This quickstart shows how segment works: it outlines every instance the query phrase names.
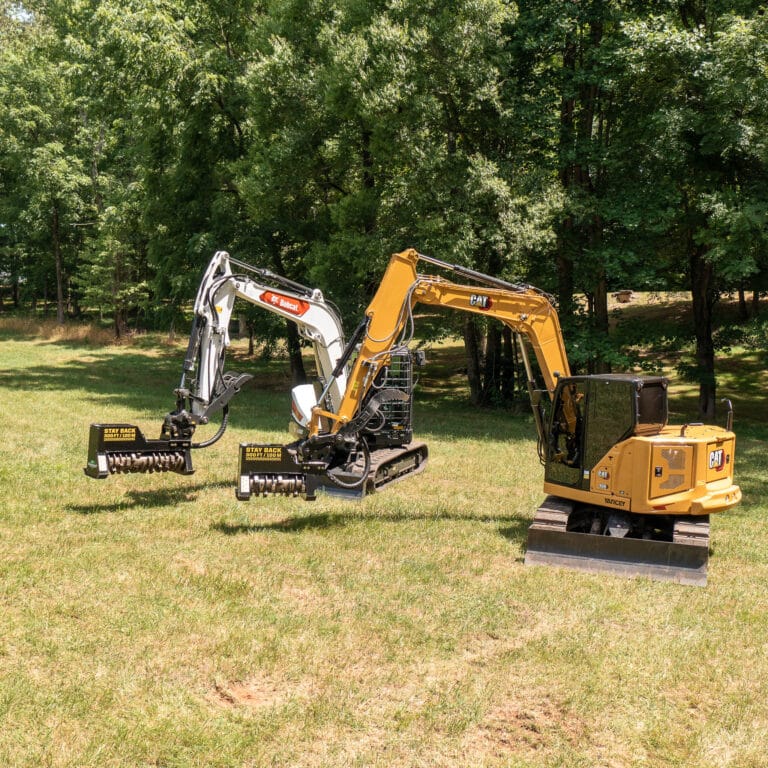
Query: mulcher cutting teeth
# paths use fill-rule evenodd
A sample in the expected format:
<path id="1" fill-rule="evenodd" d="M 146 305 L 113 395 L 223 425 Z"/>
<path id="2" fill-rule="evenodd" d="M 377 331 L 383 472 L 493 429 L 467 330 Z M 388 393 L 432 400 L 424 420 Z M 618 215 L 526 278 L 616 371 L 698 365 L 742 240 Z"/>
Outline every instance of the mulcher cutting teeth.
<path id="1" fill-rule="evenodd" d="M 191 459 L 191 441 L 178 439 L 146 439 L 138 427 L 128 424 L 92 424 L 90 428 L 88 459 L 84 471 L 87 476 L 98 479 L 104 479 L 113 474 L 136 473 L 172 472 L 188 475 L 194 472 Z"/>

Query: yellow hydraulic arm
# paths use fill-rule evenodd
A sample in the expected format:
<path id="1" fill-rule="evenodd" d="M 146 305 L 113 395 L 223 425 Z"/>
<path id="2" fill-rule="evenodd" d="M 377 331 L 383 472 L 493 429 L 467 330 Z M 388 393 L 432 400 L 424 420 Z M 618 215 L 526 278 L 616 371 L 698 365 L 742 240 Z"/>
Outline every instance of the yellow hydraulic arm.
<path id="1" fill-rule="evenodd" d="M 412 320 L 413 309 L 418 304 L 452 308 L 495 318 L 527 338 L 535 354 L 547 389 L 551 397 L 559 377 L 571 375 L 557 314 L 548 295 L 530 286 L 516 285 L 429 257 L 410 249 L 392 256 L 376 293 L 365 313 L 367 323 L 357 358 L 337 413 L 330 413 L 316 407 L 310 429 L 310 435 L 319 433 L 322 416 L 331 421 L 331 432 L 336 432 L 353 418 L 378 373 L 388 362 L 388 354 L 398 342 Z M 485 284 L 471 286 L 456 284 L 435 275 L 418 274 L 417 266 L 420 261 L 454 272 Z M 533 377 L 525 346 L 520 343 L 531 387 Z"/>
<path id="2" fill-rule="evenodd" d="M 412 394 L 410 379 L 406 388 L 399 377 L 403 360 L 408 358 L 415 307 L 419 304 L 460 310 L 497 319 L 518 334 L 539 440 L 539 454 L 544 467 L 544 490 L 548 495 L 537 511 L 526 544 L 526 564 L 546 564 L 705 584 L 709 539 L 709 514 L 731 508 L 742 496 L 733 479 L 734 436 L 730 428 L 700 425 L 667 426 L 667 381 L 662 377 L 639 377 L 629 374 L 571 376 L 554 301 L 532 286 L 514 284 L 409 250 L 393 255 L 365 317 L 342 354 L 338 365 L 346 365 L 357 347 L 358 353 L 336 413 L 314 407 L 307 438 L 291 447 L 255 446 L 257 450 L 275 451 L 262 461 L 241 456 L 239 499 L 274 488 L 311 498 L 320 490 L 358 494 L 422 471 L 428 456 L 425 444 L 405 441 L 374 456 L 365 433 L 376 435 L 387 413 Z M 467 279 L 468 285 L 457 284 L 434 274 L 418 274 L 420 261 Z M 545 389 L 536 389 L 523 335 L 535 353 Z M 554 404 L 545 425 L 541 399 L 546 391 Z"/>

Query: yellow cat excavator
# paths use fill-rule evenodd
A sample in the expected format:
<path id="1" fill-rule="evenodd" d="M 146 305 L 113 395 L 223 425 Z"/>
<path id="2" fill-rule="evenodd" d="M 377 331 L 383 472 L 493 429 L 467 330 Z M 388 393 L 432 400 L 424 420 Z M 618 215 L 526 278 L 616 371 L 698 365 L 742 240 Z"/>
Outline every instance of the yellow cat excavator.
<path id="1" fill-rule="evenodd" d="M 393 256 L 362 322 L 342 355 L 341 365 L 357 353 L 340 406 L 331 412 L 319 405 L 314 408 L 307 437 L 288 446 L 241 444 L 238 497 L 242 499 L 283 487 L 312 499 L 318 489 L 358 494 L 423 468 L 427 452 L 422 443 L 389 447 L 384 479 L 371 460 L 370 442 L 362 432 L 374 433 L 387 408 L 411 397 L 410 380 L 404 388 L 398 373 L 407 363 L 414 322 L 413 311 L 418 304 L 455 309 L 498 319 L 517 333 L 527 373 L 547 497 L 536 513 L 527 537 L 526 564 L 545 564 L 655 578 L 699 585 L 706 583 L 709 542 L 709 515 L 735 506 L 742 494 L 733 481 L 735 440 L 730 409 L 726 428 L 699 424 L 667 425 L 667 379 L 623 374 L 571 376 L 558 317 L 550 296 L 531 286 L 514 284 L 408 250 Z M 417 265 L 421 262 L 455 273 L 473 284 L 463 286 L 433 274 L 418 274 Z M 544 385 L 538 389 L 526 344 L 532 348 Z"/>
<path id="2" fill-rule="evenodd" d="M 356 497 L 424 470 L 427 462 L 427 445 L 412 440 L 413 367 L 422 361 L 409 347 L 414 328 L 414 309 L 418 304 L 464 311 L 500 320 L 517 334 L 526 371 L 544 477 L 545 500 L 537 510 L 528 532 L 525 562 L 648 577 L 697 585 L 706 584 L 709 543 L 709 514 L 728 510 L 739 502 L 742 493 L 733 480 L 735 441 L 730 407 L 726 428 L 699 424 L 668 425 L 667 379 L 632 375 L 571 375 L 558 318 L 551 296 L 531 286 L 514 284 L 410 250 L 393 255 L 363 320 L 344 348 L 326 362 L 326 388 L 307 402 L 300 438 L 288 445 L 241 443 L 236 496 L 242 500 L 279 493 L 314 499 L 318 491 Z M 182 407 L 191 394 L 181 387 L 178 410 L 167 417 L 160 441 L 143 441 L 123 425 L 92 425 L 87 475 L 105 478 L 124 458 L 130 471 L 192 471 L 187 458 L 191 444 L 195 423 L 204 423 L 207 403 L 199 406 L 199 375 L 190 410 Z M 459 276 L 470 284 L 458 284 L 435 274 L 419 274 L 420 262 Z M 224 377 L 221 400 L 227 402 L 241 384 Z M 544 386 L 538 386 L 528 348 L 532 349 Z M 185 371 L 197 355 L 191 340 Z M 208 325 L 220 311 L 209 310 Z M 343 382 L 328 396 L 333 382 Z M 165 460 L 176 451 L 176 463 Z"/>

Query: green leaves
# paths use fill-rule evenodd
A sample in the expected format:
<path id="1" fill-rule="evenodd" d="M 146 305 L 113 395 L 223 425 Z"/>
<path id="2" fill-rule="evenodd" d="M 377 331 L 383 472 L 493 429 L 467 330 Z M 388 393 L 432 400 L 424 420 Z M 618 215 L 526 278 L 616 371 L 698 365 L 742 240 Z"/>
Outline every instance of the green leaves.
<path id="1" fill-rule="evenodd" d="M 712 277 L 700 296 L 714 296 L 720 288 L 765 284 L 768 194 L 768 20 L 755 3 L 638 3 L 536 1 L 515 6 L 503 0 L 342 0 L 158 0 L 32 0 L 22 6 L 0 0 L 0 222 L 4 271 L 25 272 L 30 295 L 42 295 L 54 280 L 53 209 L 55 204 L 61 266 L 71 314 L 81 305 L 114 314 L 115 324 L 176 314 L 193 293 L 211 251 L 222 247 L 303 281 L 318 284 L 341 305 L 348 324 L 356 324 L 389 253 L 411 245 L 449 260 L 536 284 L 559 295 L 566 327 L 578 293 L 587 296 L 590 316 L 568 330 L 588 364 L 620 364 L 619 340 L 610 335 L 606 299 L 612 290 L 694 286 L 695 275 Z"/>

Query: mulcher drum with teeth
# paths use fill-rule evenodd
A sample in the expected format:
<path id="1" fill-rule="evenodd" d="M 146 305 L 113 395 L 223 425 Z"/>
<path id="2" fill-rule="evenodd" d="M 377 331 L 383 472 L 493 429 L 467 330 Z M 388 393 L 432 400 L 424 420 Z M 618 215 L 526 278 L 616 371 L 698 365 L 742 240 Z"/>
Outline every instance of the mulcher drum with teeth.
<path id="1" fill-rule="evenodd" d="M 147 439 L 136 425 L 122 424 L 91 424 L 87 465 L 84 470 L 87 476 L 98 479 L 104 479 L 114 474 L 135 473 L 172 472 L 188 475 L 194 472 L 191 457 L 191 441 L 183 439 Z"/>

